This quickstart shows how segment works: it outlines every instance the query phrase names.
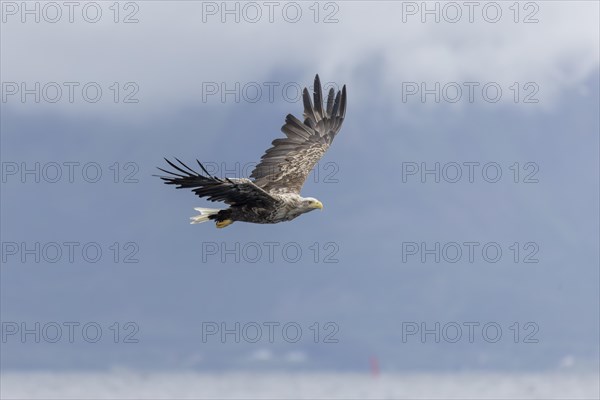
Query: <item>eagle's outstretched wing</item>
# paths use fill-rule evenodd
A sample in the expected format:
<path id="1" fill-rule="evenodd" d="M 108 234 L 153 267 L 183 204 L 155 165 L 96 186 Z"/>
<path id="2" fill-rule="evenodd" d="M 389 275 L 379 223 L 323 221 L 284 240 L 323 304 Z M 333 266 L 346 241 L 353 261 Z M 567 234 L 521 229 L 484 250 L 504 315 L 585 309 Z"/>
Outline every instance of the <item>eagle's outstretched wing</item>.
<path id="1" fill-rule="evenodd" d="M 221 201 L 233 206 L 240 206 L 249 205 L 255 207 L 272 207 L 276 201 L 272 196 L 248 179 L 230 178 L 221 179 L 210 175 L 201 163 L 197 160 L 200 167 L 207 176 L 202 175 L 193 170 L 176 158 L 184 169 L 165 158 L 166 162 L 178 172 L 173 172 L 158 168 L 160 170 L 172 176 L 158 176 L 168 184 L 178 185 L 177 188 L 188 188 L 192 189 L 194 193 L 200 197 L 205 197 L 211 201 Z"/>
<path id="2" fill-rule="evenodd" d="M 251 175 L 254 183 L 268 192 L 279 193 L 299 193 L 309 173 L 327 150 L 340 129 L 345 116 L 346 108 L 346 86 L 341 89 L 334 98 L 335 90 L 330 88 L 325 109 L 323 105 L 323 100 L 320 80 L 317 74 L 314 84 L 314 106 L 306 87 L 303 92 L 304 114 L 304 123 L 289 113 L 286 118 L 286 122 L 281 129 L 287 137 L 274 140 L 271 147 L 265 153 Z"/>

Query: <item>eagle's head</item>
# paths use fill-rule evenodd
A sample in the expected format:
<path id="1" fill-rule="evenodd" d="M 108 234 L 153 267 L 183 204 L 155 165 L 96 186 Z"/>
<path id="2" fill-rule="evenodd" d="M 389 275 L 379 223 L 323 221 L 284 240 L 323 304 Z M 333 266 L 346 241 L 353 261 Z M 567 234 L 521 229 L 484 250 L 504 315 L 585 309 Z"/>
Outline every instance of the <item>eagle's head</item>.
<path id="1" fill-rule="evenodd" d="M 311 211 L 315 209 L 323 209 L 323 204 L 318 200 L 314 198 L 310 197 L 306 198 L 303 198 L 300 204 L 300 207 L 304 213 Z"/>

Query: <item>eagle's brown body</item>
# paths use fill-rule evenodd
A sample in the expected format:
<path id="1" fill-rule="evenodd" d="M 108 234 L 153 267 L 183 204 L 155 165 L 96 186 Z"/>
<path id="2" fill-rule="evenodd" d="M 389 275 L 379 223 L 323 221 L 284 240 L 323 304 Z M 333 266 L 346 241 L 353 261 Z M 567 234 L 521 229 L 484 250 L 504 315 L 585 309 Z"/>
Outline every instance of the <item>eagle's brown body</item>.
<path id="1" fill-rule="evenodd" d="M 211 218 L 217 221 L 223 221 L 228 220 L 263 224 L 284 222 L 292 220 L 302 214 L 302 199 L 299 195 L 291 194 L 271 194 L 277 201 L 270 207 L 247 205 L 239 207 L 230 207 L 227 209 L 221 210 Z"/>

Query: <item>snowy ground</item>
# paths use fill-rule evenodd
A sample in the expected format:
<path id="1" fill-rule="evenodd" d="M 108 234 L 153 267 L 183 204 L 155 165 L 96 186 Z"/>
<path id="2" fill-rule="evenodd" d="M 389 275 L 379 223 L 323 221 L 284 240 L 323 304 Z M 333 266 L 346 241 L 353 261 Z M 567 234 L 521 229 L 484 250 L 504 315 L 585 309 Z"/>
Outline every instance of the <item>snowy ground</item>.
<path id="1" fill-rule="evenodd" d="M 164 399 L 177 398 L 181 399 L 224 398 L 230 399 L 267 398 L 271 399 L 288 398 L 300 399 L 321 398 L 365 399 L 374 398 L 483 399 L 487 398 L 550 399 L 596 399 L 600 397 L 598 375 L 581 373 L 511 374 L 476 374 L 468 373 L 446 374 L 383 374 L 377 378 L 364 374 L 322 373 L 318 374 L 240 373 L 211 374 L 194 372 L 184 373 L 140 373 L 128 371 L 114 371 L 103 373 L 37 373 L 8 372 L 1 375 L 1 399 L 88 399 L 92 398 L 121 399 Z"/>

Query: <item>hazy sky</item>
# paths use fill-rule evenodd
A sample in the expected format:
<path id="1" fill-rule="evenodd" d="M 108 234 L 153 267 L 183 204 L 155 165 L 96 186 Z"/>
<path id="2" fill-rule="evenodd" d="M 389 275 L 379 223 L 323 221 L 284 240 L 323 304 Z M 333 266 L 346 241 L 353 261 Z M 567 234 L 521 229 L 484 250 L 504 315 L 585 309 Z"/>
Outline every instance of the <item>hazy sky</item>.
<path id="1" fill-rule="evenodd" d="M 382 369 L 519 369 L 598 368 L 599 347 L 598 198 L 599 67 L 598 2 L 477 2 L 472 8 L 428 1 L 428 14 L 418 2 L 228 3 L 226 11 L 220 2 L 150 2 L 120 3 L 116 9 L 111 2 L 82 3 L 72 9 L 28 2 L 32 14 L 22 11 L 20 2 L 2 2 L 1 49 L 2 266 L 1 272 L 2 368 L 231 368 L 369 369 L 369 359 L 377 358 Z M 311 85 L 316 72 L 328 86 L 348 86 L 348 112 L 342 131 L 303 189 L 303 195 L 319 198 L 326 207 L 289 223 L 267 226 L 238 223 L 219 231 L 212 224 L 188 225 L 194 206 L 212 206 L 189 191 L 175 190 L 152 176 L 165 157 L 204 161 L 218 175 L 247 175 L 279 131 L 287 113 L 302 114 L 296 90 Z"/>

